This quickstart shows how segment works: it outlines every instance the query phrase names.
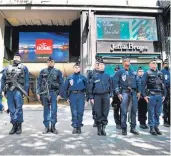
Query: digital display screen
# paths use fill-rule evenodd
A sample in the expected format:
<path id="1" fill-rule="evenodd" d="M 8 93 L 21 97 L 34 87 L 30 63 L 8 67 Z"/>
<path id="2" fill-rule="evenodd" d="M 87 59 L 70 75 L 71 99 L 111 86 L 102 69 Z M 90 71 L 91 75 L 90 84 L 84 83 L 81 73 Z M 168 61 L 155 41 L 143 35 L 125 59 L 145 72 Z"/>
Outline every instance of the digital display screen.
<path id="1" fill-rule="evenodd" d="M 105 39 L 124 40 L 136 40 L 143 41 L 141 40 L 148 41 L 156 41 L 158 40 L 157 33 L 157 29 L 156 20 L 155 18 L 131 17 L 128 18 L 124 17 L 98 17 L 96 18 L 97 32 L 97 39 Z"/>
<path id="2" fill-rule="evenodd" d="M 19 32 L 19 52 L 22 58 L 22 61 L 25 62 L 46 62 L 49 56 L 52 56 L 55 60 L 55 62 L 68 62 L 69 60 L 69 33 L 67 32 Z"/>

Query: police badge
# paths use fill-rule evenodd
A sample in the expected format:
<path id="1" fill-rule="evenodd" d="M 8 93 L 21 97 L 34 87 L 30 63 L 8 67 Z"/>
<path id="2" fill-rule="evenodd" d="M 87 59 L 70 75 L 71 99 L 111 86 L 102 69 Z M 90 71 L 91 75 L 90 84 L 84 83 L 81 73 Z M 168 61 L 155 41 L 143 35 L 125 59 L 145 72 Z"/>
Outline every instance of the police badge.
<path id="1" fill-rule="evenodd" d="M 168 79 L 168 75 L 166 74 L 164 76 L 166 81 Z"/>
<path id="2" fill-rule="evenodd" d="M 122 76 L 122 80 L 125 81 L 126 81 L 126 74 L 123 74 Z"/>
<path id="3" fill-rule="evenodd" d="M 74 82 L 72 78 L 71 80 L 69 80 L 70 85 L 73 86 Z"/>

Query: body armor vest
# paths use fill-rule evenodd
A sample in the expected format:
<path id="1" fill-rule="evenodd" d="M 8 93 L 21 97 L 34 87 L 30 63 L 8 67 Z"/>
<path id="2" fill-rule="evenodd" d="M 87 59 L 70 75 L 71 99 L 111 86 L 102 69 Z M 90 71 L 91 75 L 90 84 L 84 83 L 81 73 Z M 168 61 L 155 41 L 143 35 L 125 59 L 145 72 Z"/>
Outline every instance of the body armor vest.
<path id="1" fill-rule="evenodd" d="M 164 90 L 163 81 L 163 74 L 161 72 L 157 71 L 158 72 L 154 72 L 150 70 L 148 72 L 147 70 L 148 76 L 147 85 L 147 89 L 155 89 L 163 91 Z"/>
<path id="2" fill-rule="evenodd" d="M 25 76 L 24 65 L 20 64 L 17 66 L 13 66 L 11 65 L 7 68 L 6 73 L 6 89 L 14 90 L 15 88 L 13 85 L 13 83 L 14 81 L 18 83 L 23 89 L 25 85 Z"/>
<path id="3" fill-rule="evenodd" d="M 55 91 L 59 90 L 59 81 L 58 72 L 57 70 L 53 68 L 52 70 L 51 68 L 50 72 L 48 69 L 44 69 L 44 72 L 43 70 L 41 77 L 42 75 L 42 84 L 41 91 L 44 91 L 44 85 L 45 87 L 47 83 L 48 84 L 48 88 L 49 90 L 53 90 Z"/>

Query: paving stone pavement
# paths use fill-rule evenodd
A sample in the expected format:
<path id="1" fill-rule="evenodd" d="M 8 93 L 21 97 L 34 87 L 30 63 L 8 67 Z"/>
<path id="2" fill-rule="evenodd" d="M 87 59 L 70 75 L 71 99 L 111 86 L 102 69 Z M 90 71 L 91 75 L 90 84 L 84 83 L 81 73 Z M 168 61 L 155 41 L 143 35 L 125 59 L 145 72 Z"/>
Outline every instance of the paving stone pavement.
<path id="1" fill-rule="evenodd" d="M 149 134 L 149 130 L 141 130 L 137 125 L 137 128 L 141 134 L 140 136 L 135 136 L 128 132 L 128 136 L 122 136 L 120 130 L 116 130 L 115 125 L 113 118 L 113 112 L 114 111 L 110 110 L 109 117 L 109 123 L 107 127 L 107 136 L 96 136 L 96 128 L 92 127 L 93 122 L 91 113 L 91 109 L 86 109 L 84 115 L 84 126 L 82 130 L 83 131 L 81 135 L 75 134 L 77 135 L 72 135 L 71 119 L 71 115 L 69 106 L 63 105 L 58 105 L 58 119 L 57 128 L 60 134 L 56 135 L 51 133 L 46 134 L 42 134 L 44 127 L 42 123 L 43 114 L 42 110 L 44 109 L 40 105 L 32 106 L 24 105 L 24 114 L 23 133 L 20 135 L 8 135 L 9 130 L 11 129 L 11 125 L 9 122 L 9 115 L 5 113 L 0 114 L 0 155 L 170 155 L 170 128 L 162 127 L 162 118 L 160 128 L 164 134 L 161 136 L 152 136 Z"/>

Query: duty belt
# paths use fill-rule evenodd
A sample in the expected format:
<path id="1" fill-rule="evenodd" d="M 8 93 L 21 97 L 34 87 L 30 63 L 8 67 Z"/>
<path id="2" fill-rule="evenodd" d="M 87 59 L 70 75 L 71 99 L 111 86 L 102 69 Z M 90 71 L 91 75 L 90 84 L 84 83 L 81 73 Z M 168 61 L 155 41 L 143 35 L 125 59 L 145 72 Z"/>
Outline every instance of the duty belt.
<path id="1" fill-rule="evenodd" d="M 131 90 L 127 88 L 128 89 L 122 89 L 122 92 L 126 92 L 127 93 L 131 92 Z M 132 91 L 136 91 L 136 89 L 132 88 Z"/>
<path id="2" fill-rule="evenodd" d="M 73 91 L 69 91 L 74 94 L 84 93 L 84 91 L 82 90 L 75 90 Z"/>
<path id="3" fill-rule="evenodd" d="M 160 95 L 162 95 L 162 93 L 160 92 L 153 91 L 149 91 L 149 93 L 155 95 L 155 94 Z"/>

